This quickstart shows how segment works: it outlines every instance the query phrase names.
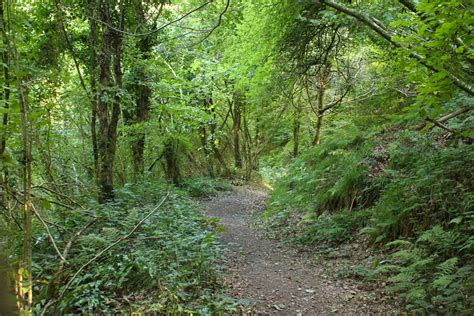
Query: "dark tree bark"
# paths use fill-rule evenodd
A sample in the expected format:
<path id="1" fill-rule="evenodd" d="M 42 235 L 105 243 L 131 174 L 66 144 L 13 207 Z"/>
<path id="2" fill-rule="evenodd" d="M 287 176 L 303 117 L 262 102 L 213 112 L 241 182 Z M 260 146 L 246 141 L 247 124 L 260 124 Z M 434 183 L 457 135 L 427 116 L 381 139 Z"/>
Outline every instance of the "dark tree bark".
<path id="1" fill-rule="evenodd" d="M 90 38 L 91 56 L 89 68 L 90 77 L 91 97 L 91 114 L 90 127 L 91 133 L 92 149 L 94 164 L 94 173 L 96 177 L 97 185 L 98 183 L 97 175 L 99 171 L 98 167 L 99 161 L 98 153 L 97 136 L 97 111 L 99 98 L 97 83 L 97 77 L 96 75 L 98 66 L 97 63 L 97 53 L 96 49 L 98 45 L 98 36 L 97 23 L 94 19 L 90 19 L 89 25 L 90 27 Z M 94 9 L 92 8 L 89 12 L 90 15 L 93 16 Z"/>
<path id="2" fill-rule="evenodd" d="M 20 77 L 19 59 L 15 43 L 13 43 L 14 49 L 14 55 L 16 63 L 17 91 L 20 107 L 22 147 L 23 176 L 22 174 L 23 190 L 23 236 L 22 259 L 21 267 L 23 268 L 26 275 L 26 281 L 24 286 L 26 292 L 22 298 L 25 303 L 22 309 L 27 312 L 31 313 L 33 306 L 32 264 L 32 176 L 32 166 L 31 168 L 32 156 L 31 129 L 29 115 L 28 92 L 24 84 L 25 79 Z"/>
<path id="3" fill-rule="evenodd" d="M 121 101 L 119 91 L 122 87 L 121 54 L 122 36 L 121 32 L 116 30 L 123 30 L 123 6 L 118 13 L 117 9 L 104 0 L 100 0 L 93 9 L 99 13 L 99 18 L 102 22 L 100 28 L 94 21 L 96 17 L 91 17 L 91 36 L 92 42 L 97 41 L 98 51 L 93 46 L 91 55 L 92 59 L 91 65 L 96 67 L 97 71 L 93 71 L 92 76 L 97 76 L 98 80 L 95 79 L 91 80 L 91 85 L 92 91 L 96 90 L 96 96 L 94 98 L 92 113 L 91 127 L 93 144 L 96 141 L 96 148 L 94 156 L 97 162 L 96 176 L 97 180 L 99 195 L 99 202 L 103 203 L 114 199 L 113 175 L 117 136 L 117 129 L 120 113 L 120 103 Z M 119 25 L 112 27 L 116 21 L 120 21 Z"/>
<path id="4" fill-rule="evenodd" d="M 132 156 L 133 158 L 134 175 L 137 179 L 144 174 L 144 153 L 146 137 L 146 133 L 144 131 L 143 126 L 138 126 L 138 129 L 133 127 L 146 122 L 149 116 L 151 95 L 152 93 L 150 87 L 145 83 L 138 83 L 129 88 L 135 93 L 135 107 L 132 109 L 123 111 L 125 122 L 128 125 L 132 128 L 130 132 L 131 140 L 130 138 Z M 147 75 L 142 67 L 141 69 L 136 69 L 139 78 L 143 78 Z M 151 49 L 151 45 L 147 50 Z"/>
<path id="5" fill-rule="evenodd" d="M 199 131 L 201 143 L 201 144 L 204 154 L 209 176 L 214 178 L 214 170 L 212 161 L 210 158 L 209 146 L 207 136 L 207 131 L 204 125 L 199 128 Z"/>
<path id="6" fill-rule="evenodd" d="M 209 127 L 209 132 L 208 143 L 215 158 L 219 163 L 223 170 L 225 176 L 231 175 L 224 158 L 216 144 L 216 139 L 217 119 L 217 115 L 215 111 L 215 107 L 213 105 L 213 99 L 211 94 L 209 97 L 204 100 L 204 107 L 206 112 L 211 115 L 211 119 L 208 123 Z"/>
<path id="7" fill-rule="evenodd" d="M 233 127 L 232 131 L 233 135 L 234 155 L 235 167 L 241 169 L 242 167 L 242 161 L 240 147 L 240 140 L 241 118 L 241 99 L 239 93 L 235 91 L 234 95 L 232 116 L 233 118 Z"/>
<path id="8" fill-rule="evenodd" d="M 180 170 L 179 168 L 177 150 L 178 152 L 178 146 L 173 139 L 168 139 L 165 143 L 164 153 L 165 163 L 166 164 L 165 169 L 167 178 L 171 182 L 176 186 L 180 186 L 181 182 Z"/>
<path id="9" fill-rule="evenodd" d="M 0 1 L 0 30 L 2 38 L 2 44 L 3 44 L 1 56 L 2 62 L 3 75 L 3 79 L 2 86 L 3 84 L 2 95 L 2 99 L 4 103 L 4 108 L 8 109 L 10 102 L 10 80 L 8 46 L 8 40 L 4 16 L 3 1 Z M 1 136 L 0 145 L 0 156 L 3 156 L 4 152 L 6 148 L 6 130 L 8 123 L 8 113 L 4 113 L 2 121 L 3 128 L 1 129 L 4 131 Z"/>
<path id="10" fill-rule="evenodd" d="M 3 88 L 1 91 L 1 99 L 3 100 L 4 108 L 9 110 L 10 104 L 10 71 L 9 46 L 9 41 L 6 27 L 3 3 L 3 0 L 0 0 L 0 31 L 2 39 L 2 50 L 1 55 L 3 80 L 2 81 Z M 1 184 L 2 193 L 0 198 L 3 205 L 11 212 L 8 193 L 9 189 L 8 184 L 8 170 L 4 164 L 1 177 Z M 2 120 L 2 133 L 0 137 L 0 159 L 2 159 L 5 153 L 7 142 L 9 117 L 8 113 L 4 113 Z"/>

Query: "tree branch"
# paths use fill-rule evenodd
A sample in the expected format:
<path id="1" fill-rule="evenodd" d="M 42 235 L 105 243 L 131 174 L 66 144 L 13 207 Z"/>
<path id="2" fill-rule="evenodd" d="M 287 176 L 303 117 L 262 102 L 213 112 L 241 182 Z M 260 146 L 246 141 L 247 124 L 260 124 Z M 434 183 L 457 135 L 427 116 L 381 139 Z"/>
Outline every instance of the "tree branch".
<path id="1" fill-rule="evenodd" d="M 413 3 L 409 0 L 399 0 L 400 3 L 411 11 L 415 13 L 417 13 L 416 7 L 414 3 Z"/>
<path id="2" fill-rule="evenodd" d="M 213 26 L 211 30 L 207 33 L 205 37 L 201 39 L 201 42 L 207 39 L 221 24 L 223 16 L 227 11 L 230 5 L 230 0 L 227 0 L 226 5 L 224 9 L 220 14 L 218 18 L 218 20 L 217 24 Z"/>
<path id="3" fill-rule="evenodd" d="M 449 113 L 438 119 L 436 120 L 440 123 L 446 122 L 447 121 L 457 116 L 468 112 L 472 110 L 474 110 L 474 106 L 469 106 L 471 107 L 467 107 L 459 109 L 453 112 Z"/>
<path id="4" fill-rule="evenodd" d="M 346 7 L 333 1 L 329 0 L 316 0 L 317 2 L 322 3 L 338 11 L 346 14 L 353 17 L 361 22 L 365 24 L 384 38 L 393 45 L 398 48 L 403 49 L 409 53 L 409 56 L 417 60 L 421 64 L 430 70 L 435 72 L 439 72 L 441 71 L 426 63 L 426 58 L 422 56 L 415 52 L 411 51 L 409 47 L 402 46 L 400 43 L 393 41 L 392 36 L 390 32 L 386 30 L 386 27 L 380 25 L 380 23 L 375 22 L 371 17 Z M 452 80 L 453 84 L 470 95 L 474 97 L 474 90 L 472 86 L 468 83 L 459 78 L 448 70 L 444 69 L 447 73 L 448 77 Z"/>
<path id="5" fill-rule="evenodd" d="M 32 209 L 36 216 L 39 220 L 45 229 L 48 236 L 54 248 L 58 255 L 61 259 L 61 261 L 65 261 L 65 258 L 64 258 L 59 250 L 53 237 L 51 234 L 48 226 L 39 213 L 36 209 L 33 203 L 31 204 L 32 208 Z"/>
<path id="6" fill-rule="evenodd" d="M 180 21 L 209 4 L 213 2 L 213 0 L 210 0 L 206 2 L 195 8 L 183 15 L 169 22 L 165 23 L 157 28 L 148 32 L 140 33 L 133 33 L 122 30 L 111 25 L 103 21 L 90 16 L 89 17 L 89 18 L 107 26 L 108 27 L 113 30 L 124 35 L 131 36 L 139 37 L 144 36 L 148 36 L 158 32 L 167 27 L 175 23 Z"/>
<path id="7" fill-rule="evenodd" d="M 425 120 L 432 123 L 436 126 L 441 128 L 451 133 L 451 134 L 455 134 L 456 132 L 453 130 L 444 125 L 438 121 L 435 120 L 429 117 L 426 117 Z"/>

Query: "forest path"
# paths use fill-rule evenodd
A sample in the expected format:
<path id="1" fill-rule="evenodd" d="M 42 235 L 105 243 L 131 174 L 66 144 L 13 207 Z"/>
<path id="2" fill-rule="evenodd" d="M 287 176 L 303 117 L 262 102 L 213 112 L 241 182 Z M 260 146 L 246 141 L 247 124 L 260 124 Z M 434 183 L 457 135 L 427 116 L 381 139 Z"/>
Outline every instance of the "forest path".
<path id="1" fill-rule="evenodd" d="M 267 193 L 260 189 L 247 186 L 235 187 L 233 191 L 221 193 L 217 196 L 209 200 L 201 202 L 207 216 L 220 218 L 220 224 L 225 227 L 225 231 L 221 236 L 221 242 L 226 248 L 227 272 L 226 279 L 230 286 L 229 295 L 236 299 L 250 300 L 250 305 L 243 308 L 244 313 L 272 315 L 315 315 L 338 314 L 362 314 L 385 313 L 391 310 L 391 307 L 371 304 L 357 298 L 364 295 L 356 285 L 343 280 L 335 280 L 327 277 L 323 268 L 319 265 L 306 254 L 287 246 L 280 245 L 277 241 L 266 239 L 254 224 L 253 214 L 264 209 L 267 197 Z"/>

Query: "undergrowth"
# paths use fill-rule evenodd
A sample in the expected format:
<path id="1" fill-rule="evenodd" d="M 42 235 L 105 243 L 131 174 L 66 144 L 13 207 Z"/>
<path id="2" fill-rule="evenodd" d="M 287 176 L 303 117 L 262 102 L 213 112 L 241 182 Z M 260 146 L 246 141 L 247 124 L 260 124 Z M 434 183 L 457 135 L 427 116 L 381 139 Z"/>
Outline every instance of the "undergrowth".
<path id="1" fill-rule="evenodd" d="M 74 242 L 63 270 L 42 229 L 38 228 L 35 234 L 34 271 L 37 282 L 35 289 L 39 304 L 35 307 L 38 314 L 47 302 L 63 294 L 62 299 L 47 310 L 50 314 L 105 313 L 130 313 L 137 312 L 167 314 L 184 314 L 197 313 L 206 315 L 233 311 L 234 302 L 221 294 L 218 265 L 220 251 L 214 231 L 207 229 L 213 224 L 197 211 L 197 206 L 182 192 L 161 183 L 142 183 L 138 185 L 128 185 L 117 191 L 117 201 L 102 206 L 91 204 L 85 209 L 78 209 L 64 217 L 56 212 L 49 212 L 46 220 L 57 223 L 65 229 L 54 233 L 60 249 L 64 249 L 67 239 L 77 232 L 71 230 L 77 227 L 86 228 Z M 103 249 L 131 231 L 164 197 L 166 192 L 171 192 L 164 204 L 145 221 L 131 237 L 117 244 L 88 266 L 73 279 L 69 287 L 65 286 L 79 268 Z"/>
<path id="2" fill-rule="evenodd" d="M 387 291 L 406 301 L 406 310 L 421 312 L 441 312 L 451 314 L 472 314 L 474 310 L 474 237 L 474 180 L 470 175 L 474 174 L 474 152 L 471 145 L 455 141 L 451 142 L 440 141 L 441 135 L 433 132 L 426 134 L 394 131 L 370 134 L 351 125 L 328 136 L 322 144 L 309 149 L 290 164 L 286 174 L 280 179 L 271 195 L 269 205 L 264 218 L 270 230 L 281 232 L 279 236 L 291 236 L 295 242 L 323 249 L 336 248 L 343 243 L 355 242 L 363 235 L 368 236 L 370 241 L 365 247 L 372 247 L 382 253 L 379 259 L 374 259 L 360 274 L 368 279 L 387 282 Z"/>
<path id="3" fill-rule="evenodd" d="M 215 195 L 220 191 L 227 191 L 231 190 L 231 185 L 228 180 L 214 178 L 200 177 L 187 179 L 183 182 L 183 187 L 186 192 L 188 192 L 191 197 L 198 197 L 207 198 L 211 197 Z"/>

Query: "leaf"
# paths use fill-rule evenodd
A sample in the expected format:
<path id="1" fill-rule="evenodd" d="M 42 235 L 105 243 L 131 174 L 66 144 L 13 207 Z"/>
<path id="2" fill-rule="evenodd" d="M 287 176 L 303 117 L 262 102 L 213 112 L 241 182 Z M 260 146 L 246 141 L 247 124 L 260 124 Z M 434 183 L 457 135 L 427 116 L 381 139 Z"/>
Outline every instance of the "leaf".
<path id="1" fill-rule="evenodd" d="M 457 217 L 451 220 L 450 223 L 451 224 L 459 224 L 463 221 L 464 217 L 462 216 L 458 216 L 460 217 Z"/>

